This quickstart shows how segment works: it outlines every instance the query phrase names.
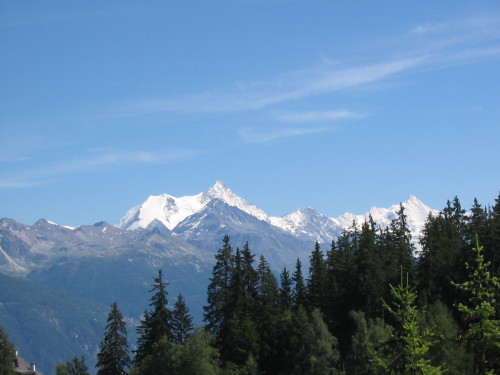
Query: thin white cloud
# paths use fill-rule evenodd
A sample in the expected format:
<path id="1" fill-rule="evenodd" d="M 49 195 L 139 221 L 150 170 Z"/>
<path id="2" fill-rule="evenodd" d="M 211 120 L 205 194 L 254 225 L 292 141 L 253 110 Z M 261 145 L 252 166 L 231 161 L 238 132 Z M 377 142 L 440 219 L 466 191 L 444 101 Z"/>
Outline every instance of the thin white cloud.
<path id="1" fill-rule="evenodd" d="M 441 31 L 449 27 L 449 23 L 441 22 L 443 23 L 427 23 L 416 26 L 411 32 L 415 34 L 424 35 L 422 34 L 427 34 L 439 31 Z"/>
<path id="2" fill-rule="evenodd" d="M 162 112 L 197 112 L 212 113 L 231 112 L 261 109 L 275 104 L 340 90 L 347 89 L 378 81 L 423 65 L 427 56 L 418 56 L 380 63 L 349 68 L 340 68 L 336 65 L 333 67 L 328 64 L 306 70 L 288 73 L 267 81 L 239 85 L 232 90 L 209 92 L 178 98 L 150 99 L 139 100 L 126 103 L 115 109 L 115 116 L 134 116 Z"/>
<path id="3" fill-rule="evenodd" d="M 0 188 L 21 188 L 46 184 L 52 182 L 59 177 L 70 174 L 95 170 L 105 167 L 141 163 L 145 164 L 174 162 L 180 160 L 191 158 L 199 154 L 199 152 L 192 150 L 184 150 L 180 149 L 169 153 L 154 153 L 141 151 L 131 152 L 110 152 L 93 154 L 80 158 L 70 160 L 41 167 L 37 169 L 22 170 L 16 169 L 16 172 L 9 175 L 0 176 Z"/>
<path id="4" fill-rule="evenodd" d="M 281 122 L 296 123 L 318 122 L 319 121 L 324 122 L 335 121 L 345 119 L 363 118 L 365 115 L 346 110 L 331 110 L 329 111 L 305 111 L 301 112 L 295 111 L 276 111 L 272 113 L 274 119 Z"/>
<path id="5" fill-rule="evenodd" d="M 472 63 L 478 59 L 486 59 L 499 56 L 497 49 L 500 36 L 500 16 L 494 14 L 487 17 L 479 17 L 462 20 L 423 23 L 414 27 L 409 35 L 401 36 L 400 48 L 387 51 L 377 52 L 378 62 L 365 63 L 347 67 L 338 62 L 332 63 L 324 57 L 320 64 L 303 70 L 289 72 L 258 82 L 241 83 L 225 89 L 220 89 L 179 97 L 152 98 L 140 99 L 121 104 L 113 109 L 114 115 L 126 117 L 166 112 L 207 113 L 220 113 L 257 110 L 282 103 L 318 95 L 355 88 L 415 72 L 424 69 L 445 69 L 454 64 Z"/>
<path id="6" fill-rule="evenodd" d="M 270 128 L 266 129 L 253 127 L 244 127 L 239 130 L 239 134 L 243 140 L 249 143 L 265 143 L 280 139 L 321 133 L 327 132 L 334 129 L 330 127 L 302 128 Z"/>

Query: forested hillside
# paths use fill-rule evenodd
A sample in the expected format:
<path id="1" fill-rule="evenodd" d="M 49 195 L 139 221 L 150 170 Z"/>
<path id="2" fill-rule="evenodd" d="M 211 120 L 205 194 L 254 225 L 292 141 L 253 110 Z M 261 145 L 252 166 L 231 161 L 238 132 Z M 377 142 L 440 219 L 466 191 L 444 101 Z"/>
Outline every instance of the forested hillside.
<path id="1" fill-rule="evenodd" d="M 422 251 L 416 258 L 403 205 L 390 225 L 381 230 L 370 217 L 359 230 L 356 225 L 345 231 L 325 250 L 319 243 L 313 244 L 308 265 L 297 261 L 294 269 L 283 268 L 279 275 L 274 274 L 264 256 L 256 260 L 249 243 L 233 245 L 229 236 L 224 236 L 216 254 L 204 309 L 204 327 L 194 328 L 183 294 L 173 297 L 168 294 L 168 283 L 161 269 L 151 284 L 150 300 L 137 331 L 138 343 L 127 342 L 127 332 L 117 305 L 113 304 L 98 355 L 98 374 L 130 373 L 135 375 L 150 374 L 298 374 L 497 374 L 500 369 L 500 308 L 498 296 L 500 284 L 500 195 L 492 207 L 483 208 L 476 200 L 468 214 L 456 197 L 436 216 L 429 215 L 420 240 Z M 71 369 L 69 362 L 58 367 L 61 374 Z"/>

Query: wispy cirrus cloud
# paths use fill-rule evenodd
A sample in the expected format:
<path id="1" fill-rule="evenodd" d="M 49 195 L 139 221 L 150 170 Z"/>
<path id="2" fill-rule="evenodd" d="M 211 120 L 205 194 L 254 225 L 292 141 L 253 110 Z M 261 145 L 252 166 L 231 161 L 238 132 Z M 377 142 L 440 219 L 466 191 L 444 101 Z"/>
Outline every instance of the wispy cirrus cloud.
<path id="1" fill-rule="evenodd" d="M 277 128 L 275 127 L 271 128 L 243 127 L 239 129 L 239 136 L 245 141 L 249 143 L 265 143 L 284 138 L 288 138 L 309 135 L 322 133 L 332 131 L 333 127 L 295 127 Z"/>
<path id="2" fill-rule="evenodd" d="M 448 28 L 449 27 L 449 23 L 444 22 L 438 23 L 432 23 L 428 22 L 430 23 L 426 23 L 418 25 L 411 30 L 412 33 L 422 35 L 435 32 L 444 30 Z"/>
<path id="3" fill-rule="evenodd" d="M 22 188 L 47 184 L 62 177 L 62 176 L 77 173 L 88 172 L 112 166 L 113 167 L 132 164 L 141 164 L 168 163 L 191 158 L 199 154 L 197 150 L 180 149 L 165 153 L 155 153 L 142 151 L 122 152 L 93 152 L 80 158 L 75 158 L 62 162 L 44 165 L 37 168 L 32 168 L 24 170 L 16 167 L 15 172 L 0 174 L 0 188 Z"/>
<path id="4" fill-rule="evenodd" d="M 347 89 L 374 82 L 419 66 L 426 60 L 426 56 L 418 56 L 380 63 L 346 68 L 339 68 L 335 63 L 333 67 L 327 63 L 300 71 L 289 72 L 265 81 L 242 84 L 230 89 L 208 92 L 175 98 L 157 98 L 136 100 L 124 103 L 114 109 L 115 116 L 135 116 L 163 112 L 190 112 L 213 113 L 234 112 L 261 109 L 272 105 L 330 92 Z"/>
<path id="5" fill-rule="evenodd" d="M 377 51 L 372 57 L 370 62 L 350 64 L 336 62 L 332 63 L 327 59 L 322 59 L 321 63 L 301 70 L 291 71 L 261 81 L 235 84 L 231 87 L 221 88 L 179 97 L 166 97 L 144 98 L 121 103 L 111 110 L 116 117 L 128 117 L 159 113 L 229 113 L 243 111 L 253 111 L 300 99 L 356 88 L 420 71 L 424 69 L 446 69 L 455 64 L 471 63 L 475 61 L 499 56 L 498 43 L 500 36 L 500 16 L 492 15 L 488 17 L 479 17 L 462 20 L 423 23 L 414 27 L 408 35 L 402 35 L 398 47 L 387 50 Z M 362 54 L 362 60 L 366 62 L 366 55 Z"/>
<path id="6" fill-rule="evenodd" d="M 276 120 L 281 122 L 296 123 L 319 122 L 325 122 L 336 121 L 346 119 L 356 119 L 366 117 L 366 115 L 358 113 L 353 112 L 348 110 L 328 110 L 326 111 L 276 111 L 272 112 L 272 117 Z"/>

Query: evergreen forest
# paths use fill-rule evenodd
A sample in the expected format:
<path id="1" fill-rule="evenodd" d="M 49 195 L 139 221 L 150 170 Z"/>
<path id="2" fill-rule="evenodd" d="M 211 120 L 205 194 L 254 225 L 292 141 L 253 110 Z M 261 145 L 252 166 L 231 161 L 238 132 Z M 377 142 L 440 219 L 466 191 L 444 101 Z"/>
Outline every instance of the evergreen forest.
<path id="1" fill-rule="evenodd" d="M 465 210 L 456 196 L 437 215 L 428 217 L 420 239 L 421 251 L 417 252 L 412 241 L 403 205 L 389 226 L 381 228 L 370 218 L 360 226 L 355 223 L 328 246 L 313 243 L 308 265 L 297 261 L 293 269 L 283 268 L 279 274 L 274 273 L 264 257 L 253 254 L 249 243 L 233 245 L 229 236 L 224 237 L 216 254 L 212 275 L 207 290 L 207 302 L 204 308 L 204 326 L 195 327 L 184 297 L 180 293 L 170 301 L 167 278 L 160 270 L 152 283 L 150 302 L 137 329 L 138 343 L 128 343 L 126 325 L 117 305 L 112 305 L 98 355 L 97 374 L 164 375 L 286 375 L 451 374 L 500 374 L 500 195 L 492 207 L 484 207 L 475 200 L 469 211 Z M 76 358 L 57 367 L 57 375 L 88 373 L 83 359 Z"/>

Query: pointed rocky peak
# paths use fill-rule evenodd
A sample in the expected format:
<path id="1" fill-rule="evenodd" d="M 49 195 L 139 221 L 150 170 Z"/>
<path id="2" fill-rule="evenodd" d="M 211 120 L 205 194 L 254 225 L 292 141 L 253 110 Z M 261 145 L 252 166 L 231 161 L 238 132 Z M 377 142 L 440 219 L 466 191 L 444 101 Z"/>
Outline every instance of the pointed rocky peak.
<path id="1" fill-rule="evenodd" d="M 226 186 L 222 181 L 218 180 L 207 192 L 202 194 L 204 199 L 210 200 L 214 199 L 218 199 L 222 201 L 228 205 L 236 207 L 245 212 L 261 220 L 268 222 L 270 221 L 269 216 L 262 210 L 256 206 L 250 203 L 244 199 L 233 193 L 231 189 Z"/>
<path id="2" fill-rule="evenodd" d="M 231 189 L 226 186 L 222 181 L 218 180 L 204 195 L 209 199 L 217 198 L 223 201 L 228 203 L 236 201 L 239 197 L 240 200 L 241 198 L 234 194 Z"/>
<path id="3" fill-rule="evenodd" d="M 219 195 L 234 195 L 232 191 L 221 180 L 217 180 L 215 184 L 208 190 L 208 193 L 210 193 L 214 195 L 214 196 Z"/>

